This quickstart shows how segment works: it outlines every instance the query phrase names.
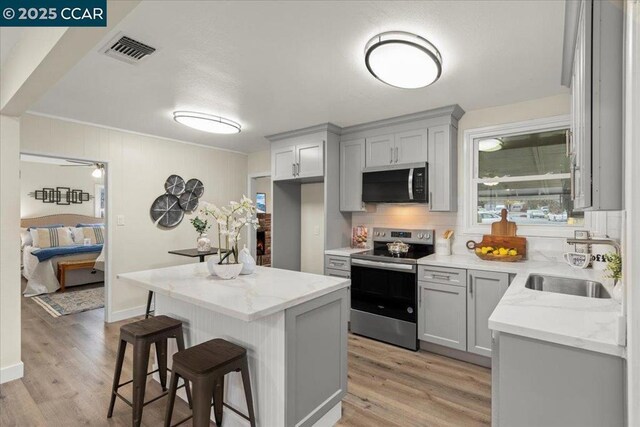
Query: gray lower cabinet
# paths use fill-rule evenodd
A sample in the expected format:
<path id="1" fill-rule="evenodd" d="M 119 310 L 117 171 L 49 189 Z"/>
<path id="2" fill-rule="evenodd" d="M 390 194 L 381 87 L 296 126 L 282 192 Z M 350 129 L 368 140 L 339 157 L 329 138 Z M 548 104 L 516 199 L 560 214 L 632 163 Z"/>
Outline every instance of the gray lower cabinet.
<path id="1" fill-rule="evenodd" d="M 623 358 L 495 331 L 492 362 L 492 427 L 503 426 L 536 427 L 540 426 L 621 427 L 625 425 L 625 382 L 624 363 Z"/>
<path id="2" fill-rule="evenodd" d="M 466 287 L 462 286 L 425 281 L 418 281 L 419 302 L 418 323 L 418 338 L 421 340 L 464 351 L 467 347 L 466 332 Z"/>
<path id="3" fill-rule="evenodd" d="M 365 138 L 358 139 L 340 142 L 340 211 L 346 212 L 355 211 L 364 211 L 365 207 L 362 201 L 362 171 L 365 166 Z"/>
<path id="4" fill-rule="evenodd" d="M 492 341 L 491 332 L 488 326 L 488 320 L 491 314 L 506 291 L 509 284 L 509 274 L 485 271 L 471 270 L 467 270 L 467 351 L 473 353 L 483 356 L 491 357 L 491 351 Z"/>
<path id="5" fill-rule="evenodd" d="M 297 426 L 302 427 L 313 426 L 318 420 L 343 399 L 347 392 L 347 325 L 349 313 L 349 288 L 344 288 L 286 310 L 285 314 L 286 334 L 285 355 L 286 373 L 286 399 L 285 404 L 286 426 Z"/>

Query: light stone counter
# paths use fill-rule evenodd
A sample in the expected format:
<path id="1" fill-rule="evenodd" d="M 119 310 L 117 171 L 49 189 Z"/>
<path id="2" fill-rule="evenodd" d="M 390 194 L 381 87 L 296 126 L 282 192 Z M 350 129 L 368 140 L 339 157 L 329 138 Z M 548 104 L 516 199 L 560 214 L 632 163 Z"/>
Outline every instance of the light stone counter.
<path id="1" fill-rule="evenodd" d="M 192 263 L 178 266 L 121 274 L 117 277 L 126 282 L 169 297 L 186 302 L 232 317 L 245 321 L 252 321 L 286 309 L 346 287 L 350 285 L 350 281 L 345 279 L 258 266 L 254 274 L 241 276 L 232 280 L 224 280 L 210 274 L 205 263 Z"/>
<path id="2" fill-rule="evenodd" d="M 329 249 L 324 251 L 325 255 L 343 256 L 348 257 L 353 254 L 364 252 L 370 250 L 370 248 L 356 248 L 344 247 L 346 248 Z"/>
<path id="3" fill-rule="evenodd" d="M 457 268 L 504 272 L 516 275 L 489 319 L 489 328 L 493 330 L 617 356 L 625 356 L 625 346 L 619 345 L 620 325 L 625 322 L 621 319 L 622 311 L 620 302 L 613 299 L 599 299 L 532 290 L 524 287 L 529 274 L 537 274 L 593 280 L 603 283 L 611 295 L 611 281 L 604 278 L 602 272 L 591 269 L 579 269 L 573 268 L 564 263 L 539 261 L 507 262 L 483 261 L 473 254 L 448 256 L 432 255 L 419 260 L 417 264 Z"/>

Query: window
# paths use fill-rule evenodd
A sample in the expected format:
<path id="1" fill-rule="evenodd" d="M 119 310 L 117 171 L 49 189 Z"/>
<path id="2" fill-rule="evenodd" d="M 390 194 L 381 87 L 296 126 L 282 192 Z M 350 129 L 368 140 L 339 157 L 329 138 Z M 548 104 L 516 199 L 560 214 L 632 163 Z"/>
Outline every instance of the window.
<path id="1" fill-rule="evenodd" d="M 508 218 L 526 231 L 520 234 L 537 234 L 533 231 L 543 228 L 577 226 L 585 225 L 583 213 L 574 211 L 571 196 L 570 162 L 566 154 L 566 133 L 570 123 L 568 118 L 555 118 L 468 131 L 465 135 L 471 173 L 467 185 L 469 197 L 467 209 L 467 224 L 470 231 L 485 230 L 487 224 L 500 220 L 501 209 L 507 209 Z"/>

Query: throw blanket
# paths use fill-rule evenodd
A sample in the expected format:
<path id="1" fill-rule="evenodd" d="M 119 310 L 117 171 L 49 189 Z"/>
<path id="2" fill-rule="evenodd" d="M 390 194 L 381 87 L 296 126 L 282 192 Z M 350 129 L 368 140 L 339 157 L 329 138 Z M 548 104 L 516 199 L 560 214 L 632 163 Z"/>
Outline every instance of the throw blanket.
<path id="1" fill-rule="evenodd" d="M 99 253 L 102 251 L 103 244 L 97 244 L 93 245 L 79 245 L 65 246 L 37 249 L 30 253 L 38 258 L 39 262 L 45 261 L 57 256 L 61 256 L 77 254 L 84 253 L 90 253 L 94 252 Z"/>

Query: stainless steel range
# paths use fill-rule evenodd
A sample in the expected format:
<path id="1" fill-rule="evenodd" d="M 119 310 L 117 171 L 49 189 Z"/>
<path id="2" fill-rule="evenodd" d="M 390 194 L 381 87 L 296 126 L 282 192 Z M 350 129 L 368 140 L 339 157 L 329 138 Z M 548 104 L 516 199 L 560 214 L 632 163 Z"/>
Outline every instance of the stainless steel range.
<path id="1" fill-rule="evenodd" d="M 373 228 L 373 248 L 366 252 L 351 255 L 351 332 L 413 350 L 418 350 L 417 329 L 417 260 L 423 257 L 434 253 L 434 230 L 418 230 Z M 395 252 L 389 250 L 388 243 L 401 242 L 392 248 Z"/>

